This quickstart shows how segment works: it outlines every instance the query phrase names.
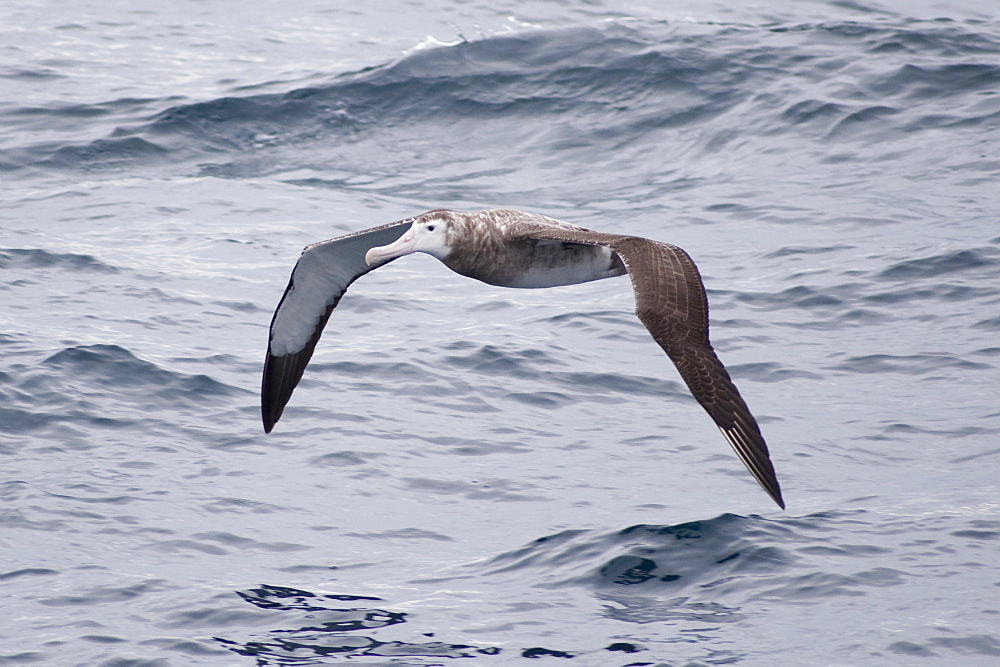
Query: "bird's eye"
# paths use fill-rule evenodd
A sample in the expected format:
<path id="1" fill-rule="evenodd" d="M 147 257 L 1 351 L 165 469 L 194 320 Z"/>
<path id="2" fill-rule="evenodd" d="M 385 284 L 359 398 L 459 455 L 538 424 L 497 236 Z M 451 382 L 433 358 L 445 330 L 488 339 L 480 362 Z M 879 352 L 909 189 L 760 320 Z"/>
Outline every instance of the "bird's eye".
<path id="1" fill-rule="evenodd" d="M 433 232 L 435 228 L 435 226 L 433 225 L 429 225 L 428 224 L 427 229 L 429 232 Z"/>

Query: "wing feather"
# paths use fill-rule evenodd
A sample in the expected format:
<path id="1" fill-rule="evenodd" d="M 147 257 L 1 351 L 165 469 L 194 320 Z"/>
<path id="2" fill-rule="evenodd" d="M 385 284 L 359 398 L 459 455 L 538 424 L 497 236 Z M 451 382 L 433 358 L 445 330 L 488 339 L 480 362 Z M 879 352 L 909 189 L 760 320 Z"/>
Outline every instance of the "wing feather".
<path id="1" fill-rule="evenodd" d="M 698 269 L 688 254 L 679 247 L 638 237 L 550 228 L 540 225 L 527 225 L 522 231 L 522 238 L 536 238 L 605 245 L 613 249 L 623 261 L 632 281 L 636 300 L 636 313 L 654 339 L 674 363 L 693 395 L 717 425 L 738 456 L 761 486 L 781 508 L 785 506 L 766 443 L 755 419 L 710 343 L 707 296 Z"/>
<path id="2" fill-rule="evenodd" d="M 407 219 L 307 246 L 293 269 L 290 280 L 272 319 L 261 387 L 261 413 L 265 432 L 270 432 L 282 413 L 314 352 L 316 345 L 333 310 L 338 304 L 349 286 L 360 277 L 373 269 L 365 263 L 364 257 L 369 248 L 393 242 L 408 229 L 413 219 Z"/>

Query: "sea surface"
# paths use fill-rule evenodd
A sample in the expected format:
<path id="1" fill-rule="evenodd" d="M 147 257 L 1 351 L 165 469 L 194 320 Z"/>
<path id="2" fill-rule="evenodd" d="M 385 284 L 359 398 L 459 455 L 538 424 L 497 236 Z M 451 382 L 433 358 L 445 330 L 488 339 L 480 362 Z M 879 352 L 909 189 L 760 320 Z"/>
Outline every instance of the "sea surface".
<path id="1" fill-rule="evenodd" d="M 0 13 L 0 665 L 393 665 L 1000 665 L 1000 22 L 996 6 L 980 0 L 709 2 L 415 0 L 411 2 L 7 0 Z M 439 208 L 472 209 L 522 208 L 602 231 L 638 235 L 680 245 L 697 260 L 710 295 L 714 344 L 762 425 L 789 508 L 780 511 L 748 474 L 637 319 L 627 278 L 545 290 L 509 290 L 469 281 L 425 255 L 405 258 L 356 282 L 334 314 L 307 373 L 273 434 L 261 431 L 258 391 L 270 319 L 303 245 Z"/>

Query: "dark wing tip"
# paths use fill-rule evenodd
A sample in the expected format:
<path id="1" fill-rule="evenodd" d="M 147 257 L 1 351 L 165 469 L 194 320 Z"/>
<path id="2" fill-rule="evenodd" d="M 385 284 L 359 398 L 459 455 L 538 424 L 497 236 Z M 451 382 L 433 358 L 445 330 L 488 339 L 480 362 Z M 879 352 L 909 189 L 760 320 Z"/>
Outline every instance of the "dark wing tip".
<path id="1" fill-rule="evenodd" d="M 261 415 L 265 433 L 270 433 L 280 417 L 287 402 L 305 367 L 305 362 L 301 366 L 295 378 L 295 365 L 291 363 L 296 355 L 274 356 L 269 353 L 265 361 L 261 391 Z"/>
<path id="2" fill-rule="evenodd" d="M 284 409 L 301 378 L 313 354 L 321 334 L 333 310 L 342 298 L 338 296 L 327 308 L 320 318 L 311 337 L 301 350 L 285 355 L 273 355 L 269 345 L 263 371 L 261 390 L 261 414 L 265 432 L 269 434 L 280 418 Z"/>
<path id="3" fill-rule="evenodd" d="M 274 410 L 272 404 L 265 400 L 262 400 L 261 405 L 261 412 L 263 427 L 265 433 L 270 433 L 276 423 L 280 419 L 281 409 Z"/>
<path id="4" fill-rule="evenodd" d="M 755 427 L 756 423 L 749 411 L 737 416 L 737 420 L 730 428 L 720 426 L 720 429 L 737 454 L 760 485 L 782 510 L 786 508 L 782 495 L 781 489 L 774 470 L 765 441 L 760 433 L 759 428 L 747 428 L 740 420 L 741 416 L 751 421 Z"/>
<path id="5" fill-rule="evenodd" d="M 650 327 L 651 332 L 675 364 L 696 400 L 700 403 L 719 428 L 740 459 L 760 485 L 779 507 L 785 508 L 780 488 L 765 440 L 756 421 L 722 363 L 717 356 L 706 338 L 695 342 L 678 342 L 664 333 L 664 329 Z"/>

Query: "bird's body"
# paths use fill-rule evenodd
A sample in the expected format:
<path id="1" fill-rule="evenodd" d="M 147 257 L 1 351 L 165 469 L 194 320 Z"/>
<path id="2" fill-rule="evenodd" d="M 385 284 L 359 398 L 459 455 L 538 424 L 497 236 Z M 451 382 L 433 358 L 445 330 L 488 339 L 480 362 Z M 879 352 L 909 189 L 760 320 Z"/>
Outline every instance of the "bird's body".
<path id="1" fill-rule="evenodd" d="M 500 208 L 472 213 L 437 210 L 416 217 L 308 246 L 293 270 L 292 277 L 272 321 L 262 387 L 262 415 L 266 432 L 270 432 L 304 371 L 325 324 L 349 285 L 368 271 L 411 252 L 427 252 L 457 273 L 498 287 L 539 288 L 573 284 L 628 274 L 633 282 L 637 316 L 673 362 L 696 399 L 710 415 L 752 474 L 779 506 L 785 507 L 766 445 L 755 420 L 709 342 L 708 303 L 699 272 L 688 254 L 676 246 L 633 236 L 599 233 L 539 215 Z"/>
<path id="2" fill-rule="evenodd" d="M 537 238 L 532 234 L 541 230 L 556 230 L 568 233 L 593 232 L 540 215 L 500 209 L 482 212 L 476 217 L 464 219 L 475 221 L 472 225 L 479 233 L 465 235 L 457 250 L 439 259 L 456 273 L 493 285 L 514 288 L 542 288 L 576 284 L 625 274 L 626 269 L 615 253 L 608 246 L 573 243 L 555 239 Z M 464 215 L 449 211 L 438 211 L 434 213 L 449 221 L 450 228 L 455 229 Z"/>

